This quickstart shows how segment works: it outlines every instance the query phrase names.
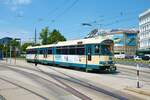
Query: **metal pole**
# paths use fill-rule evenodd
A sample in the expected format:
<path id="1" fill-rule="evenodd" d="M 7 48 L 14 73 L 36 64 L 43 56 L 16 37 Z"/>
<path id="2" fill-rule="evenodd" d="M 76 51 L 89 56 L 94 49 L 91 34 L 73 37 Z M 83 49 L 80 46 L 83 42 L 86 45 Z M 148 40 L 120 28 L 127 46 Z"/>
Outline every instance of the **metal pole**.
<path id="1" fill-rule="evenodd" d="M 14 48 L 14 52 L 15 62 L 16 65 L 16 48 Z"/>
<path id="2" fill-rule="evenodd" d="M 140 67 L 139 69 L 139 64 L 137 64 L 137 88 L 140 88 L 139 79 L 139 73 Z"/>
<path id="3" fill-rule="evenodd" d="M 10 47 L 10 65 L 11 63 L 11 45 Z"/>
<path id="4" fill-rule="evenodd" d="M 36 31 L 36 26 L 35 29 L 35 46 L 36 44 L 36 36 L 37 38 L 36 34 L 37 36 Z"/>
<path id="5" fill-rule="evenodd" d="M 6 56 L 5 54 L 6 58 L 6 64 L 8 60 L 7 57 L 7 51 L 8 51 L 6 46 L 5 45 L 6 49 Z"/>

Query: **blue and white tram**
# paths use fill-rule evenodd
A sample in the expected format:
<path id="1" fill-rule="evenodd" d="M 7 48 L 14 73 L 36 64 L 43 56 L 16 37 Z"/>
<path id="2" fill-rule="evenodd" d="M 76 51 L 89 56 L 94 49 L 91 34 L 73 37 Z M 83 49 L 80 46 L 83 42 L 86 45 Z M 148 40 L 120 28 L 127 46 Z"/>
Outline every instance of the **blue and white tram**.
<path id="1" fill-rule="evenodd" d="M 61 42 L 56 43 L 56 44 L 47 45 L 28 47 L 27 50 L 26 60 L 29 62 L 36 62 L 44 64 L 51 64 L 64 66 L 73 67 L 83 68 L 87 70 L 85 71 L 92 70 L 102 70 L 115 71 L 116 69 L 116 68 L 113 61 L 113 47 L 114 45 L 113 40 L 103 37 L 98 37 L 94 38 L 84 39 L 77 40 L 73 40 Z"/>

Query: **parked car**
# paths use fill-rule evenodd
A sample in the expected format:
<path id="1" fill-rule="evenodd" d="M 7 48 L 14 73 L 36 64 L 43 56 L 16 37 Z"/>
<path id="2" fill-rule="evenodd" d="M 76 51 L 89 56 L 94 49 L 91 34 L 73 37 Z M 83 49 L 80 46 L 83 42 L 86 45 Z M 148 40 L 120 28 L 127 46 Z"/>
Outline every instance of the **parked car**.
<path id="1" fill-rule="evenodd" d="M 137 60 L 141 60 L 143 58 L 140 56 L 134 56 L 134 59 Z"/>
<path id="2" fill-rule="evenodd" d="M 133 59 L 135 57 L 131 55 L 126 55 L 125 58 L 128 59 Z"/>
<path id="3" fill-rule="evenodd" d="M 142 60 L 150 60 L 150 57 L 148 56 L 144 56 L 143 55 Z"/>
<path id="4" fill-rule="evenodd" d="M 115 54 L 114 57 L 117 58 L 125 58 L 125 54 Z"/>

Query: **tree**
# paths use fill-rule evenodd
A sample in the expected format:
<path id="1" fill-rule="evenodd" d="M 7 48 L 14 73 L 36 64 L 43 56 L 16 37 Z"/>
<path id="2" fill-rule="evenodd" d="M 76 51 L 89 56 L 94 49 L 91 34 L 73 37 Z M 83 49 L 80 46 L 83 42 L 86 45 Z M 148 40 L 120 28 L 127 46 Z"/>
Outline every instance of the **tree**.
<path id="1" fill-rule="evenodd" d="M 40 38 L 42 41 L 43 46 L 44 45 L 48 43 L 47 40 L 48 42 L 48 35 L 49 31 L 48 27 L 46 27 L 43 29 L 42 30 L 40 33 Z"/>
<path id="2" fill-rule="evenodd" d="M 66 41 L 66 38 L 62 35 L 61 34 L 58 30 L 54 29 L 53 31 L 49 33 L 48 42 L 50 44 L 60 41 Z"/>
<path id="3" fill-rule="evenodd" d="M 5 45 L 0 44 L 0 50 L 3 50 L 4 46 Z"/>
<path id="4" fill-rule="evenodd" d="M 32 46 L 34 44 L 32 43 L 24 43 L 21 47 L 21 51 L 24 52 L 26 52 L 26 48 L 29 46 Z"/>
<path id="5" fill-rule="evenodd" d="M 18 47 L 19 49 L 20 45 L 19 41 L 17 41 L 14 39 L 10 41 L 10 45 L 13 47 Z"/>

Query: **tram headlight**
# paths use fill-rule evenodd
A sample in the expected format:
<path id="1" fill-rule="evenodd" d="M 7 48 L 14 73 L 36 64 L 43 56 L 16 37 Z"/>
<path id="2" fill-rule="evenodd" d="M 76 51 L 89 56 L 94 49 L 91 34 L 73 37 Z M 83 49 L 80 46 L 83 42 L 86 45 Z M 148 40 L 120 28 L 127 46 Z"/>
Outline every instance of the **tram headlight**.
<path id="1" fill-rule="evenodd" d="M 99 64 L 102 65 L 106 64 L 106 62 L 102 61 L 100 61 Z"/>
<path id="2" fill-rule="evenodd" d="M 108 64 L 113 64 L 113 61 L 108 61 Z"/>

